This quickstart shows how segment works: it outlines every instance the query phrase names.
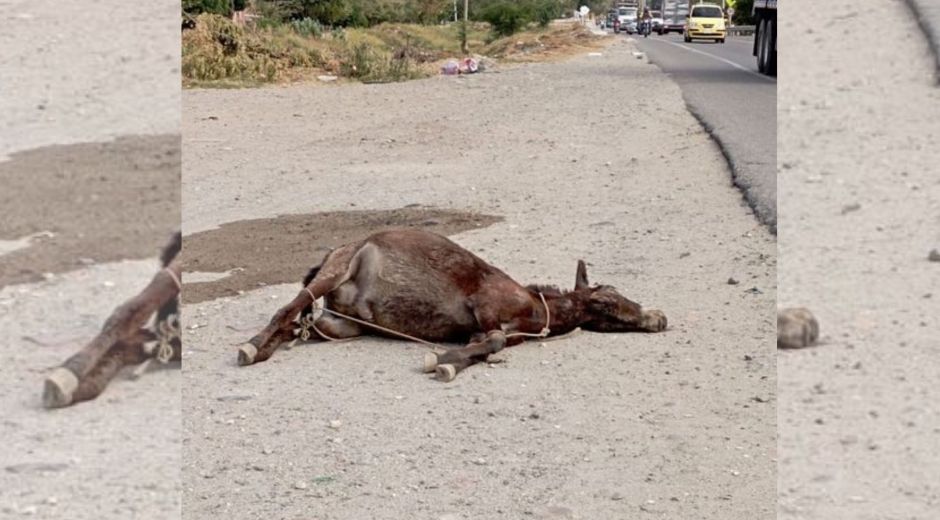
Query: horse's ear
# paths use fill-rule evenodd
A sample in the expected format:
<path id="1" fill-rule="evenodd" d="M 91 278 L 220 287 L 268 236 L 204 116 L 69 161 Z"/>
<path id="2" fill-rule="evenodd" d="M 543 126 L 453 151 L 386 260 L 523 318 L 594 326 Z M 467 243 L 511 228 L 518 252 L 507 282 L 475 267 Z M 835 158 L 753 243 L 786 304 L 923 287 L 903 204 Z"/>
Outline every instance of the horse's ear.
<path id="1" fill-rule="evenodd" d="M 581 289 L 585 289 L 589 287 L 586 266 L 583 260 L 578 260 L 577 270 L 575 288 L 576 290 Z"/>

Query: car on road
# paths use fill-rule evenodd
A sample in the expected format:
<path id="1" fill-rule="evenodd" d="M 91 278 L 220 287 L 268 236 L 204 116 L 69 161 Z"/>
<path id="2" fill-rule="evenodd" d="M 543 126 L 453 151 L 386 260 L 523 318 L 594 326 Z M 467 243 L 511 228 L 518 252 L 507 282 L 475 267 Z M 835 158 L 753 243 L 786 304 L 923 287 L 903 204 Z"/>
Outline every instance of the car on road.
<path id="1" fill-rule="evenodd" d="M 715 5 L 703 4 L 699 4 L 692 7 L 684 33 L 684 38 L 685 42 L 689 42 L 699 39 L 708 39 L 720 43 L 724 43 L 726 35 L 726 28 L 724 16 L 722 9 Z"/>
<path id="2" fill-rule="evenodd" d="M 619 7 L 617 17 L 618 15 L 619 25 L 615 25 L 615 32 L 619 32 L 624 31 L 631 35 L 637 32 L 637 19 L 638 7 Z"/>

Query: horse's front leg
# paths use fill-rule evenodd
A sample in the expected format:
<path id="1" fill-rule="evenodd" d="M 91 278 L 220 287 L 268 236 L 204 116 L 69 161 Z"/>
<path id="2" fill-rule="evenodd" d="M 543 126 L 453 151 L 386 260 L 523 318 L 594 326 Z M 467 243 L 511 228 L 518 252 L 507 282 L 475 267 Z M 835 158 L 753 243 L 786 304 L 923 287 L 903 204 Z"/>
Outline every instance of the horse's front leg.
<path id="1" fill-rule="evenodd" d="M 507 344 L 506 334 L 500 329 L 489 331 L 483 340 L 470 343 L 464 347 L 447 351 L 441 354 L 429 353 L 425 356 L 425 372 L 435 372 L 437 379 L 446 382 L 452 381 L 459 372 L 474 364 L 485 361 L 489 355 L 501 351 Z"/>

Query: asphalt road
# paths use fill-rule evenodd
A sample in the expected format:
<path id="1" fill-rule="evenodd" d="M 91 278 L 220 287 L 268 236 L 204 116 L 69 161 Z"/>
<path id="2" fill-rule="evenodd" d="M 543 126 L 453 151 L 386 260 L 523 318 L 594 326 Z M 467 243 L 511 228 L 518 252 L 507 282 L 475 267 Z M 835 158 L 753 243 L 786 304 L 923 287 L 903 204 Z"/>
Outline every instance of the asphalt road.
<path id="1" fill-rule="evenodd" d="M 728 38 L 724 45 L 708 42 L 684 43 L 680 34 L 660 35 L 653 34 L 648 38 L 636 38 L 639 48 L 680 86 L 689 109 L 703 124 L 720 145 L 732 168 L 735 183 L 743 190 L 745 198 L 761 220 L 776 232 L 776 79 L 758 74 L 755 60 L 751 53 L 752 45 L 750 37 Z"/>

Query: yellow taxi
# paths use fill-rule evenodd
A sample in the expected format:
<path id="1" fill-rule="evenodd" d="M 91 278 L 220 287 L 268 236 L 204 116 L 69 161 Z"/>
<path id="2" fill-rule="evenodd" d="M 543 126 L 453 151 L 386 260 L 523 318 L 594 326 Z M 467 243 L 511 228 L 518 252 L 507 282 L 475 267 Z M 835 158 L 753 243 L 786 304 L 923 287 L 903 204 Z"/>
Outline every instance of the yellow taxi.
<path id="1" fill-rule="evenodd" d="M 699 4 L 693 6 L 688 17 L 684 33 L 684 38 L 685 42 L 690 42 L 696 39 L 709 39 L 719 43 L 725 43 L 726 29 L 725 21 L 722 10 L 719 6 L 707 4 Z"/>

